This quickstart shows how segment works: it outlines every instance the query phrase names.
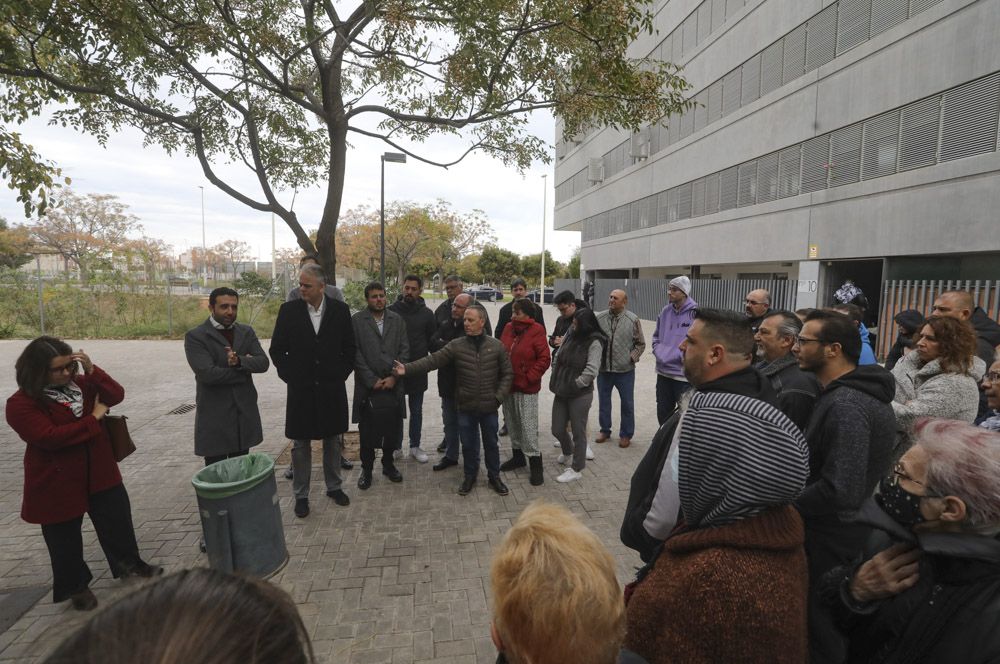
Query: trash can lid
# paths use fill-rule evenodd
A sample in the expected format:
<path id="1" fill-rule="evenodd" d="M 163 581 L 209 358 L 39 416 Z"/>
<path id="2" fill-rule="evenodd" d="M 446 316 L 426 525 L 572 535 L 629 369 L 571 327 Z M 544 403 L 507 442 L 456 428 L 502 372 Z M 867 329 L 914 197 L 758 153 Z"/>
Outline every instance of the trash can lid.
<path id="1" fill-rule="evenodd" d="M 261 483 L 273 473 L 274 462 L 269 455 L 261 453 L 251 453 L 246 455 L 223 460 L 210 465 L 200 470 L 193 476 L 192 483 L 198 495 L 205 498 L 226 498 L 250 489 Z"/>

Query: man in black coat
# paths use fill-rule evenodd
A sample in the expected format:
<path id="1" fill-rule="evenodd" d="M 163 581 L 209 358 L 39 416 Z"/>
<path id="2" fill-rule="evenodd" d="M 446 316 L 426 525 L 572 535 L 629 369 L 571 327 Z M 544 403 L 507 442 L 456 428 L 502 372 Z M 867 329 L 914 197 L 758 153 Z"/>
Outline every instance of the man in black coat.
<path id="1" fill-rule="evenodd" d="M 405 322 L 409 349 L 408 362 L 429 355 L 431 342 L 437 331 L 437 324 L 434 315 L 426 305 L 421 295 L 423 282 L 419 275 L 406 275 L 403 284 L 403 292 L 398 300 L 388 308 L 400 315 Z M 404 377 L 404 389 L 408 404 L 409 428 L 409 455 L 422 464 L 428 462 L 428 455 L 421 449 L 422 411 L 424 395 L 428 388 L 428 380 L 425 374 Z M 398 459 L 401 455 L 402 427 L 401 427 L 396 455 Z"/>
<path id="2" fill-rule="evenodd" d="M 810 454 L 810 477 L 795 505 L 803 518 L 810 579 L 809 610 L 810 662 L 843 662 L 846 654 L 843 638 L 834 625 L 829 609 L 819 596 L 818 583 L 823 574 L 833 567 L 849 564 L 862 550 L 871 530 L 852 521 L 854 516 L 890 469 L 896 437 L 896 419 L 891 404 L 897 387 L 893 375 L 878 365 L 858 366 L 862 343 L 857 326 L 849 317 L 834 311 L 816 310 L 807 316 L 795 346 L 800 368 L 815 374 L 822 388 L 805 432 Z"/>
<path id="3" fill-rule="evenodd" d="M 762 361 L 754 367 L 766 377 L 778 395 L 778 407 L 801 431 L 805 430 L 819 394 L 820 388 L 814 374 L 805 372 L 799 368 L 797 359 L 792 351 L 803 324 L 794 313 L 785 311 L 770 312 L 761 322 L 755 335 L 757 358 Z"/>
<path id="4" fill-rule="evenodd" d="M 443 456 L 433 467 L 433 471 L 440 471 L 458 465 L 460 448 L 457 406 L 455 398 L 456 394 L 457 381 L 454 367 L 449 365 L 441 368 L 437 371 L 437 381 L 439 396 L 441 400 L 444 439 L 437 449 Z M 430 350 L 434 352 L 441 349 L 454 339 L 465 336 L 463 319 L 465 311 L 475 300 L 470 294 L 461 293 L 454 299 L 451 316 L 448 321 L 440 326 L 431 341 Z"/>
<path id="5" fill-rule="evenodd" d="M 552 333 L 549 337 L 549 345 L 554 349 L 558 349 L 561 345 L 564 338 L 571 326 L 573 318 L 577 311 L 583 308 L 588 308 L 588 304 L 584 301 L 576 298 L 572 291 L 564 290 L 556 295 L 553 300 L 553 303 L 561 314 L 557 319 Z"/>
<path id="6" fill-rule="evenodd" d="M 435 320 L 438 327 L 450 321 L 452 313 L 452 305 L 456 297 L 463 292 L 464 285 L 460 277 L 456 275 L 448 275 L 444 281 L 444 285 L 447 299 L 443 302 L 435 309 L 434 314 Z"/>
<path id="7" fill-rule="evenodd" d="M 513 301 L 523 299 L 527 296 L 527 286 L 525 280 L 518 278 L 511 283 L 511 288 L 512 300 L 501 307 L 497 325 L 493 335 L 495 338 L 500 339 L 503 331 L 507 324 L 509 324 L 512 318 L 512 313 Z M 544 318 L 541 306 L 541 301 L 537 306 L 533 308 L 532 316 L 536 322 L 540 323 L 544 328 Z"/>
<path id="8" fill-rule="evenodd" d="M 322 269 L 314 265 L 305 265 L 299 276 L 302 299 L 284 303 L 279 310 L 269 351 L 270 356 L 279 376 L 287 385 L 285 436 L 293 441 L 292 459 L 294 471 L 293 488 L 296 516 L 303 518 L 309 514 L 308 496 L 311 473 L 311 439 L 322 439 L 324 476 L 328 495 L 342 506 L 349 504 L 349 499 L 341 489 L 342 481 L 339 472 L 342 450 L 342 434 L 348 430 L 348 403 L 345 382 L 353 371 L 356 351 L 350 311 L 347 305 L 324 295 L 325 277 Z"/>

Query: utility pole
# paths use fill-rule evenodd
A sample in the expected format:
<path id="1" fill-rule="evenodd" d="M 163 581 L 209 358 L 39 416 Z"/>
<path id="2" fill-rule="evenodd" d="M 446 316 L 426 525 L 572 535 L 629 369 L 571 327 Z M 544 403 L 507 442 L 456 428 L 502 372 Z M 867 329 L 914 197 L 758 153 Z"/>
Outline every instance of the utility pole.
<path id="1" fill-rule="evenodd" d="M 543 207 L 542 238 L 541 267 L 540 273 L 541 275 L 540 284 L 539 298 L 538 305 L 544 304 L 545 278 L 545 244 L 547 208 L 547 174 L 542 174 L 543 184 Z"/>

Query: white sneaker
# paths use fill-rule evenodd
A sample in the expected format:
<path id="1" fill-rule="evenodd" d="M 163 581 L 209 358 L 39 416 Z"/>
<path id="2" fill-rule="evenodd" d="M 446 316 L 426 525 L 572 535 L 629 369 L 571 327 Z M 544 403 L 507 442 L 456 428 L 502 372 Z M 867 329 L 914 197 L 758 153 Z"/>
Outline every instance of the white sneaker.
<path id="1" fill-rule="evenodd" d="M 567 468 L 563 473 L 556 478 L 556 482 L 565 483 L 581 479 L 582 475 L 580 472 L 576 471 L 571 468 Z"/>
<path id="2" fill-rule="evenodd" d="M 566 465 L 567 461 L 571 461 L 571 455 L 567 455 L 561 454 L 559 456 L 558 454 L 557 462 L 562 465 Z"/>
<path id="3" fill-rule="evenodd" d="M 553 443 L 553 447 L 558 448 L 562 447 L 561 446 L 561 443 L 557 440 L 556 439 Z"/>
<path id="4" fill-rule="evenodd" d="M 586 452 L 586 459 L 589 460 L 593 460 L 595 457 L 594 453 L 592 450 L 592 448 L 588 445 Z"/>
<path id="5" fill-rule="evenodd" d="M 398 449 L 393 451 L 393 457 L 395 460 L 399 460 L 403 458 L 403 453 L 401 449 Z"/>
<path id="6" fill-rule="evenodd" d="M 428 463 L 428 455 L 422 451 L 421 447 L 411 447 L 409 451 L 410 456 L 420 463 Z"/>

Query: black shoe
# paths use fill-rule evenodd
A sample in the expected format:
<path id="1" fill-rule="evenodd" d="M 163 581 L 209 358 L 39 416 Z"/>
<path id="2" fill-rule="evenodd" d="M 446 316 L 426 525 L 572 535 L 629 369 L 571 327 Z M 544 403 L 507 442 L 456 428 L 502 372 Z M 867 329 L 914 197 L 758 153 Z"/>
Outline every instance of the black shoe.
<path id="1" fill-rule="evenodd" d="M 299 498 L 295 500 L 294 513 L 297 518 L 305 518 L 310 512 L 308 498 Z"/>
<path id="2" fill-rule="evenodd" d="M 521 449 L 514 449 L 512 458 L 500 465 L 500 471 L 509 471 L 526 466 L 527 462 L 526 458 Z"/>
<path id="3" fill-rule="evenodd" d="M 141 561 L 133 567 L 124 571 L 119 575 L 122 580 L 136 577 L 141 578 L 150 578 L 161 575 L 165 572 L 161 566 L 153 565 Z"/>
<path id="4" fill-rule="evenodd" d="M 333 491 L 327 491 L 326 495 L 334 500 L 335 503 L 340 506 L 348 506 L 350 502 L 349 498 L 343 490 L 337 490 Z"/>
<path id="5" fill-rule="evenodd" d="M 458 490 L 458 494 L 463 496 L 467 495 L 471 492 L 475 485 L 476 481 L 475 477 L 466 476 L 463 481 Z"/>
<path id="6" fill-rule="evenodd" d="M 345 470 L 352 470 L 354 467 L 354 463 L 347 459 L 342 457 L 341 462 L 341 468 Z"/>
<path id="7" fill-rule="evenodd" d="M 366 490 L 370 488 L 372 484 L 372 476 L 371 471 L 362 470 L 358 480 L 358 488 L 362 490 Z"/>
<path id="8" fill-rule="evenodd" d="M 543 461 L 541 456 L 533 456 L 528 458 L 530 469 L 530 477 L 529 481 L 531 485 L 536 486 L 544 484 Z"/>
<path id="9" fill-rule="evenodd" d="M 399 470 L 394 467 L 389 468 L 383 468 L 382 474 L 388 477 L 391 481 L 395 483 L 399 483 L 403 481 L 403 477 Z"/>
<path id="10" fill-rule="evenodd" d="M 71 596 L 72 607 L 76 610 L 81 611 L 90 611 L 97 607 L 98 603 L 97 598 L 89 588 Z"/>
<path id="11" fill-rule="evenodd" d="M 285 470 L 284 475 L 285 479 L 292 480 L 294 476 L 293 470 L 291 466 L 289 468 Z"/>
<path id="12" fill-rule="evenodd" d="M 432 467 L 432 471 L 439 471 L 444 470 L 450 467 L 458 465 L 458 461 L 449 458 L 445 456 L 441 458 L 439 462 Z"/>
<path id="13" fill-rule="evenodd" d="M 198 543 L 199 549 L 201 553 L 206 553 L 207 551 L 207 546 L 206 546 L 204 538 L 200 538 Z"/>
<path id="14" fill-rule="evenodd" d="M 446 442 L 442 441 L 437 447 L 436 449 L 438 453 L 445 453 L 447 448 Z"/>
<path id="15" fill-rule="evenodd" d="M 499 432 L 499 436 L 507 436 L 508 434 L 508 429 L 506 423 L 504 423 Z"/>
<path id="16" fill-rule="evenodd" d="M 505 496 L 509 494 L 509 489 L 502 481 L 498 476 L 494 478 L 489 478 L 488 483 L 491 488 L 498 494 L 502 496 Z"/>

